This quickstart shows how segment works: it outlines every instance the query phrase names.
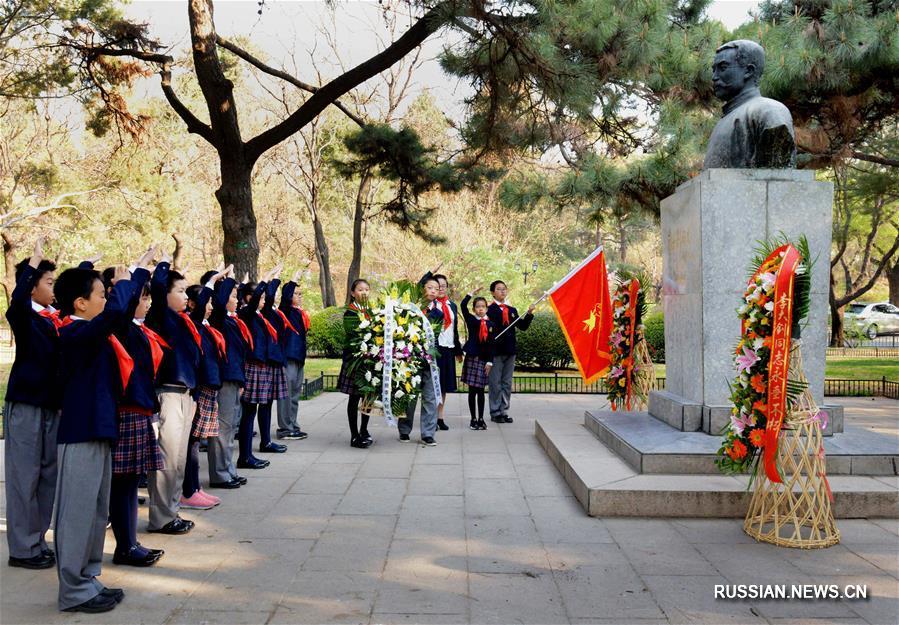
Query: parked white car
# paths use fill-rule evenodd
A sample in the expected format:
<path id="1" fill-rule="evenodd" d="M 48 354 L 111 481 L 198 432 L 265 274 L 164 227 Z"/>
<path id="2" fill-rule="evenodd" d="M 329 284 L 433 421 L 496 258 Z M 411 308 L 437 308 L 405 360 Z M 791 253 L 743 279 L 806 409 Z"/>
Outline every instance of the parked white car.
<path id="1" fill-rule="evenodd" d="M 899 333 L 899 309 L 888 302 L 880 302 L 876 303 L 853 303 L 848 306 L 844 314 L 846 320 L 853 323 L 870 339 L 875 339 L 878 335 Z"/>

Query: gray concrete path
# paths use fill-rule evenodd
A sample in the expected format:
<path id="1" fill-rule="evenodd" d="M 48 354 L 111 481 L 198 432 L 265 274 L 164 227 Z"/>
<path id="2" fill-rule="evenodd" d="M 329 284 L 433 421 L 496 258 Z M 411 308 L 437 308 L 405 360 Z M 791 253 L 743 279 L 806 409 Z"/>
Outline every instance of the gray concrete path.
<path id="1" fill-rule="evenodd" d="M 113 612 L 100 615 L 75 615 L 56 612 L 56 571 L 26 571 L 5 566 L 7 552 L 4 536 L 0 569 L 0 623 L 611 623 L 899 623 L 899 520 L 839 521 L 844 541 L 832 549 L 804 552 L 753 543 L 733 520 L 596 519 L 587 517 L 534 438 L 534 417 L 579 415 L 603 401 L 594 396 L 514 396 L 512 413 L 517 422 L 476 433 L 467 429 L 465 396 L 451 395 L 448 404 L 449 432 L 439 432 L 437 448 L 402 443 L 378 419 L 371 430 L 378 442 L 368 451 L 349 448 L 343 395 L 330 393 L 301 404 L 301 422 L 310 439 L 290 442 L 290 452 L 272 457 L 270 469 L 245 472 L 250 484 L 236 491 L 215 491 L 224 501 L 216 510 L 183 513 L 198 523 L 192 534 L 181 537 L 139 536 L 145 545 L 164 548 L 167 554 L 155 568 L 139 569 L 111 565 L 112 535 L 108 532 L 102 582 L 126 589 L 126 600 Z M 724 601 L 714 599 L 714 585 L 762 583 L 868 585 L 868 601 Z M 869 418 L 899 414 L 899 402 L 851 400 Z M 146 527 L 146 507 L 141 507 L 141 531 Z"/>

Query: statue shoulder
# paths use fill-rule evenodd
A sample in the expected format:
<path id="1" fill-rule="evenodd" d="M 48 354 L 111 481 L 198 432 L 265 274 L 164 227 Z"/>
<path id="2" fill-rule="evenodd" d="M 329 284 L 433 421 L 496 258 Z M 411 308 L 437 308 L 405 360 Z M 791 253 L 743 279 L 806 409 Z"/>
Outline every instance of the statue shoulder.
<path id="1" fill-rule="evenodd" d="M 792 116 L 789 110 L 782 102 L 770 98 L 760 97 L 752 100 L 749 104 L 752 117 L 756 118 L 765 122 L 764 126 L 781 125 L 787 124 L 792 128 Z"/>

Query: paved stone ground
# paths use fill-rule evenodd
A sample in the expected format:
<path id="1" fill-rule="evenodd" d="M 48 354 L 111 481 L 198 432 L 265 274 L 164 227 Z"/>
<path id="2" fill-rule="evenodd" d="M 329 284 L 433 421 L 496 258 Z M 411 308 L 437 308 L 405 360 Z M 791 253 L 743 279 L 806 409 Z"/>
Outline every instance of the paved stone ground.
<path id="1" fill-rule="evenodd" d="M 594 519 L 586 516 L 533 437 L 534 416 L 581 414 L 599 402 L 590 396 L 515 396 L 513 413 L 516 423 L 479 432 L 468 431 L 464 396 L 451 396 L 447 406 L 451 431 L 440 433 L 436 449 L 401 443 L 378 421 L 372 431 L 378 442 L 368 451 L 348 447 L 343 396 L 331 393 L 302 404 L 302 425 L 312 434 L 308 440 L 291 442 L 289 453 L 273 457 L 270 469 L 246 472 L 251 482 L 239 491 L 220 491 L 224 504 L 212 511 L 184 513 L 198 524 L 186 537 L 140 536 L 148 546 L 166 548 L 166 557 L 152 569 L 136 569 L 111 565 L 112 535 L 108 534 L 102 582 L 127 589 L 125 601 L 113 612 L 101 615 L 61 614 L 55 610 L 57 586 L 54 570 L 32 572 L 0 566 L 0 623 L 668 623 L 898 623 L 899 615 L 899 520 L 841 520 L 842 543 L 830 549 L 804 552 L 753 543 L 734 520 Z M 868 584 L 868 601 L 715 601 L 713 591 L 715 583 L 774 583 Z M 899 402 L 854 400 L 868 419 L 899 415 Z M 141 508 L 141 528 L 146 524 L 146 507 Z M 0 555 L 7 557 L 5 538 Z"/>

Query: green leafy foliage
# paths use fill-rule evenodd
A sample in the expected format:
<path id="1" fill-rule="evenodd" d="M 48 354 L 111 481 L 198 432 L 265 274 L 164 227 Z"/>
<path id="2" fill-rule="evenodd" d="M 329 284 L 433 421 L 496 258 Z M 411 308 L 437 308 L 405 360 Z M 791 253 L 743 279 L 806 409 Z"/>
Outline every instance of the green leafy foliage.
<path id="1" fill-rule="evenodd" d="M 656 363 L 665 363 L 665 357 L 664 315 L 661 310 L 647 315 L 644 319 L 645 332 L 644 332 L 648 350 L 652 361 Z"/>
<path id="2" fill-rule="evenodd" d="M 563 333 L 554 314 L 546 311 L 542 311 L 534 313 L 534 318 L 528 330 L 517 333 L 517 353 L 516 362 L 526 367 L 534 367 L 544 370 L 551 370 L 567 367 L 572 361 L 571 352 Z"/>
<path id="3" fill-rule="evenodd" d="M 340 357 L 343 351 L 346 339 L 343 323 L 344 307 L 329 307 L 311 315 L 307 347 L 310 356 L 333 358 Z"/>

